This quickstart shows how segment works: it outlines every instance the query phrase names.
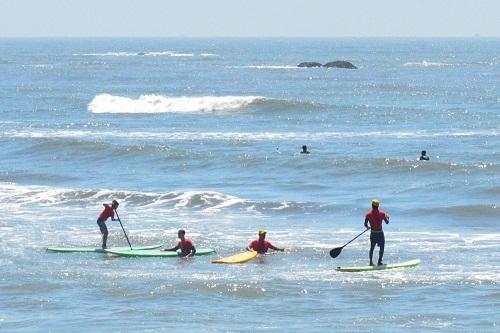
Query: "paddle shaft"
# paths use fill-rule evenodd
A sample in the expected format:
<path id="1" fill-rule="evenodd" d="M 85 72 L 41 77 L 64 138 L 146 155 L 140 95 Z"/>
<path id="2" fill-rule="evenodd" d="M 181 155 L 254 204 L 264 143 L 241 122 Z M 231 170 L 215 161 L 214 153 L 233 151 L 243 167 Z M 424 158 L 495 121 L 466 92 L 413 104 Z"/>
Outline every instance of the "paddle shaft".
<path id="1" fill-rule="evenodd" d="M 116 209 L 114 210 L 118 220 L 120 224 L 125 236 L 131 250 L 133 250 L 133 249 L 130 242 L 126 232 L 125 231 L 121 221 L 117 212 Z"/>
<path id="2" fill-rule="evenodd" d="M 355 240 L 367 231 L 371 229 L 369 228 L 366 229 L 358 235 L 343 246 L 340 248 L 343 248 L 349 244 L 353 241 Z"/>
<path id="3" fill-rule="evenodd" d="M 335 248 L 330 251 L 330 255 L 332 258 L 336 258 L 341 252 L 343 248 L 353 241 L 359 237 L 367 231 L 370 229 L 368 228 L 366 229 L 354 238 L 341 247 Z"/>

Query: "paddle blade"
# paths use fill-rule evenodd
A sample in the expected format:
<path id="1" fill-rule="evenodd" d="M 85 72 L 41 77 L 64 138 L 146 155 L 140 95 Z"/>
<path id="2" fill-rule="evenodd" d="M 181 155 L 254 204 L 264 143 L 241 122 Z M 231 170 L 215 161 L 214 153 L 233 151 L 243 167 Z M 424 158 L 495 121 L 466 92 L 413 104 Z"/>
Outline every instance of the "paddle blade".
<path id="1" fill-rule="evenodd" d="M 337 247 L 339 248 L 335 248 L 330 251 L 330 255 L 332 258 L 336 258 L 341 252 L 343 248 L 344 247 Z"/>

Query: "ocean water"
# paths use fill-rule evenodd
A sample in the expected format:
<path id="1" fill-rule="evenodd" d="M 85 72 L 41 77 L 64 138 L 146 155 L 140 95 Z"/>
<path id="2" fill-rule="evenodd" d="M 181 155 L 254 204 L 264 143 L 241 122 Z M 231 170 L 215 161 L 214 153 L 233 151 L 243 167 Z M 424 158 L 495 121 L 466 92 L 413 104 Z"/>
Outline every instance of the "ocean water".
<path id="1" fill-rule="evenodd" d="M 0 331 L 5 332 L 279 332 L 498 332 L 500 328 L 500 231 L 498 224 L 500 189 L 500 40 L 481 38 L 459 39 L 345 39 L 0 39 L 0 285 Z M 174 245 L 178 228 L 185 228 L 197 246 L 216 248 L 217 255 L 188 259 L 122 258 L 101 254 L 58 254 L 45 252 L 47 246 L 99 246 L 101 237 L 95 221 L 104 203 L 116 198 L 121 203 L 118 211 L 133 245 L 159 244 Z M 381 207 L 392 216 L 386 227 L 386 263 L 418 259 L 423 262 L 415 268 L 361 273 L 335 272 L 336 265 L 367 265 L 369 241 L 366 234 L 345 248 L 337 259 L 329 258 L 329 249 L 343 245 L 363 230 L 364 216 L 373 197 L 381 200 Z M 225 266 L 210 264 L 212 258 L 241 252 L 262 227 L 268 230 L 268 240 L 287 251 L 266 255 L 242 265 Z M 295 67 L 302 61 L 326 62 L 345 59 L 360 67 L 356 70 Z M 108 222 L 110 247 L 127 245 L 117 222 Z M 431 161 L 417 161 L 421 150 L 427 150 Z M 300 154 L 302 144 L 308 146 L 311 154 Z"/>

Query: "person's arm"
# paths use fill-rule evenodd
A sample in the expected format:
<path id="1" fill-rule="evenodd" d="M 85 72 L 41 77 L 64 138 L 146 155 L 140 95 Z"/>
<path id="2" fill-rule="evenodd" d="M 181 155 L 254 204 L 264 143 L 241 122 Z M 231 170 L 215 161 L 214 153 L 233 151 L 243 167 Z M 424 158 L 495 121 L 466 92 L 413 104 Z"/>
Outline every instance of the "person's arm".
<path id="1" fill-rule="evenodd" d="M 389 215 L 387 214 L 385 214 L 384 219 L 385 223 L 388 224 L 389 222 Z"/>
<path id="2" fill-rule="evenodd" d="M 112 221 L 116 221 L 119 219 L 115 219 L 115 209 L 111 207 L 111 216 L 110 216 Z"/>
<path id="3" fill-rule="evenodd" d="M 279 248 L 270 243 L 268 243 L 268 247 L 276 251 L 282 251 L 282 252 L 286 249 L 282 248 Z"/>
<path id="4" fill-rule="evenodd" d="M 253 242 L 249 243 L 249 244 L 246 248 L 247 251 L 255 251 L 253 248 L 252 244 L 254 243 Z"/>
<path id="5" fill-rule="evenodd" d="M 370 227 L 368 225 L 369 220 L 368 219 L 366 216 L 365 219 L 364 225 L 366 229 L 369 229 Z"/>
<path id="6" fill-rule="evenodd" d="M 190 254 L 189 254 L 185 257 L 193 257 L 195 255 L 196 251 L 196 249 L 194 245 L 191 247 L 191 251 Z"/>
<path id="7" fill-rule="evenodd" d="M 175 247 L 167 249 L 163 249 L 162 251 L 176 251 L 180 248 L 179 245 L 176 245 Z"/>

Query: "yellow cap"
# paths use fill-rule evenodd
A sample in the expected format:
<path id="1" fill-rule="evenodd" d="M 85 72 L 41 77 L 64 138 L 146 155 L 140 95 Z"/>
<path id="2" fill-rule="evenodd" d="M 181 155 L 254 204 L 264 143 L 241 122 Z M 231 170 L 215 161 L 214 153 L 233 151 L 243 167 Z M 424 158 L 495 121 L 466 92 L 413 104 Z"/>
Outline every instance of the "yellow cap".
<path id="1" fill-rule="evenodd" d="M 376 199 L 373 199 L 371 203 L 373 205 L 371 206 L 379 207 L 380 201 Z"/>
<path id="2" fill-rule="evenodd" d="M 258 233 L 260 235 L 266 234 L 266 230 L 262 229 L 260 229 Z"/>

